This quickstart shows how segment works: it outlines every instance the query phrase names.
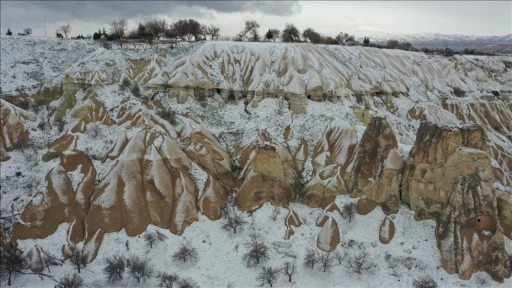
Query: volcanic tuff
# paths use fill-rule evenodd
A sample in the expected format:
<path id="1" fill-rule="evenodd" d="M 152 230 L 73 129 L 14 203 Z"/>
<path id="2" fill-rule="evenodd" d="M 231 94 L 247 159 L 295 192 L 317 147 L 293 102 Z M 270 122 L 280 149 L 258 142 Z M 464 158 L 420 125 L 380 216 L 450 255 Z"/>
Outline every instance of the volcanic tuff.
<path id="1" fill-rule="evenodd" d="M 182 43 L 173 49 L 167 46 L 106 50 L 88 42 L 74 42 L 65 48 L 82 55 L 64 63 L 52 59 L 51 49 L 34 51 L 28 44 L 23 50 L 41 69 L 20 62 L 22 55 L 10 56 L 17 42 L 2 36 L 1 162 L 3 166 L 13 162 L 12 154 L 39 135 L 47 141 L 41 158 L 47 168 L 44 186 L 30 200 L 15 204 L 24 211 L 3 238 L 10 241 L 45 237 L 54 233 L 61 223 L 70 223 L 63 254 L 68 255 L 81 246 L 88 262 L 95 260 L 105 234 L 125 230 L 128 236 L 140 235 L 151 224 L 180 235 L 203 214 L 212 220 L 221 219 L 225 205 L 236 205 L 239 210 L 253 213 L 266 203 L 288 209 L 282 233 L 285 238 L 298 237 L 293 231 L 307 220 L 318 225 L 316 246 L 326 252 L 334 251 L 343 240 L 342 209 L 335 204 L 337 195 L 345 194 L 358 199 L 357 212 L 365 215 L 378 206 L 386 213 L 377 236 L 382 244 L 390 243 L 397 232 L 392 217 L 404 203 L 422 219 L 434 219 L 437 224 L 435 231 L 442 266 L 449 273 L 456 273 L 465 280 L 478 271 L 485 271 L 499 282 L 511 276 L 505 243 L 512 235 L 512 72 L 505 64 L 512 61 L 511 56 L 430 56 L 420 53 L 368 48 L 304 44 L 211 42 L 190 44 Z M 293 210 L 293 201 L 324 210 L 318 219 L 303 219 Z M 39 246 L 26 255 L 33 271 L 37 271 L 44 253 Z M 43 132 L 41 124 L 55 121 L 61 128 L 57 134 Z M 12 75 L 20 75 L 22 86 L 9 82 Z M 38 89 L 28 84 L 52 78 Z M 42 40 L 44 46 L 61 45 L 59 41 Z M 34 70 L 39 73 L 19 73 Z"/>

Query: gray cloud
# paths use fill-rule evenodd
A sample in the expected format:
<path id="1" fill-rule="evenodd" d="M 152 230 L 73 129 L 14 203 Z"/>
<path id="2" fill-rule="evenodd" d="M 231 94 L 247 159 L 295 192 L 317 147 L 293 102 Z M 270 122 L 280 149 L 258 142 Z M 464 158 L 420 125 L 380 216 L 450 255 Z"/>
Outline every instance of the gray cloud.
<path id="1" fill-rule="evenodd" d="M 211 16 L 211 12 L 228 13 L 247 12 L 251 13 L 260 12 L 267 15 L 284 16 L 289 16 L 301 11 L 301 5 L 296 1 L 176 1 L 172 2 L 162 1 L 1 1 L 0 5 L 1 11 L 1 26 L 3 30 L 9 27 L 19 31 L 26 27 L 32 27 L 36 31 L 41 31 L 43 17 L 46 17 L 46 25 L 52 27 L 62 23 L 75 22 L 103 25 L 119 18 L 134 19 L 150 18 L 157 15 L 170 17 L 175 19 L 192 17 L 199 18 Z M 26 18 L 22 15 L 31 15 Z"/>

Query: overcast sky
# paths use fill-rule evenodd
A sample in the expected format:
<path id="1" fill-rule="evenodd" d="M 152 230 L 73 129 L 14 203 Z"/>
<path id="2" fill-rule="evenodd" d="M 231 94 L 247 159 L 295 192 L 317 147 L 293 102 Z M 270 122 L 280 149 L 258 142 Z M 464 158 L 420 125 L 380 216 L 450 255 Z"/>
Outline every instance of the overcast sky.
<path id="1" fill-rule="evenodd" d="M 204 24 L 213 24 L 220 27 L 222 36 L 233 36 L 243 29 L 245 20 L 256 20 L 260 25 L 260 35 L 270 28 L 283 29 L 286 23 L 293 23 L 301 30 L 311 27 L 322 34 L 334 36 L 340 32 L 350 32 L 361 38 L 366 31 L 374 31 L 400 34 L 417 33 L 430 33 L 480 35 L 504 35 L 512 33 L 512 1 L 413 1 L 409 2 L 403 1 L 376 2 L 370 1 L 359 2 L 335 1 L 293 1 L 289 2 L 281 1 L 183 1 L 177 2 L 155 1 L 0 1 L 1 17 L 0 28 L 3 35 L 9 26 L 15 34 L 28 27 L 32 28 L 34 36 L 45 36 L 44 19 L 46 19 L 47 36 L 55 36 L 55 30 L 60 25 L 68 23 L 72 25 L 71 36 L 81 34 L 86 35 L 91 34 L 103 27 L 109 30 L 109 23 L 116 19 L 127 18 L 130 29 L 134 29 L 138 23 L 152 17 L 166 18 L 170 21 L 188 18 L 193 18 Z"/>

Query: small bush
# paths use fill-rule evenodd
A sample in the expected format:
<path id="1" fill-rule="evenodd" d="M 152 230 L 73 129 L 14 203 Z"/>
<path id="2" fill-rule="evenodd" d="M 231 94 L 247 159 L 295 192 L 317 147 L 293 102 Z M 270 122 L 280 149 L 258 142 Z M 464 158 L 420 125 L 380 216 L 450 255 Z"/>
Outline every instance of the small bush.
<path id="1" fill-rule="evenodd" d="M 189 278 L 184 278 L 182 279 L 181 279 L 177 282 L 178 286 L 178 288 L 199 288 L 199 285 L 193 280 Z"/>
<path id="2" fill-rule="evenodd" d="M 124 273 L 125 267 L 124 258 L 121 256 L 115 255 L 115 256 L 107 258 L 106 261 L 106 265 L 103 270 L 106 275 L 107 275 L 109 283 L 110 282 L 112 282 L 123 279 L 122 274 Z"/>
<path id="3" fill-rule="evenodd" d="M 191 246 L 192 245 L 188 242 L 182 244 L 178 251 L 174 253 L 172 257 L 174 261 L 179 262 L 190 262 L 195 263 L 198 259 L 198 253 L 196 248 Z"/>
<path id="4" fill-rule="evenodd" d="M 349 218 L 349 223 L 351 222 L 352 218 L 353 217 L 355 213 L 355 210 L 356 204 L 353 202 L 346 204 L 343 207 L 343 216 Z"/>
<path id="5" fill-rule="evenodd" d="M 261 272 L 258 274 L 257 279 L 260 283 L 261 286 L 263 286 L 268 283 L 271 288 L 277 279 L 279 273 L 279 269 L 270 267 L 263 267 Z"/>
<path id="6" fill-rule="evenodd" d="M 315 250 L 311 249 L 306 250 L 306 254 L 304 260 L 304 266 L 308 268 L 313 269 L 317 261 L 317 256 Z"/>
<path id="7" fill-rule="evenodd" d="M 238 228 L 239 231 L 243 231 L 244 225 L 248 222 L 243 219 L 241 215 L 234 211 L 235 208 L 230 209 L 229 206 L 225 211 L 225 218 L 226 222 L 223 224 L 222 228 L 227 231 L 233 230 L 233 233 L 237 234 L 236 233 Z"/>
<path id="8" fill-rule="evenodd" d="M 414 280 L 413 285 L 414 288 L 437 288 L 437 283 L 429 276 L 425 276 L 417 280 Z"/>
<path id="9" fill-rule="evenodd" d="M 140 89 L 138 85 L 136 84 L 135 83 L 131 89 L 131 92 L 133 96 L 138 98 L 142 98 L 141 90 Z"/>
<path id="10" fill-rule="evenodd" d="M 157 237 L 156 233 L 150 232 L 146 232 L 144 235 L 144 239 L 146 242 L 146 244 L 152 248 L 153 244 L 157 239 Z"/>
<path id="11" fill-rule="evenodd" d="M 177 125 L 176 114 L 176 112 L 170 108 L 168 109 L 159 110 L 157 113 L 158 116 L 167 121 L 172 125 Z"/>
<path id="12" fill-rule="evenodd" d="M 58 288 L 79 288 L 83 286 L 83 279 L 76 273 L 72 275 L 68 274 L 61 279 L 59 281 L 57 285 L 55 286 Z"/>
<path id="13" fill-rule="evenodd" d="M 153 269 L 147 259 L 142 259 L 136 256 L 132 256 L 129 261 L 129 271 L 132 277 L 134 277 L 137 281 L 139 284 L 141 279 L 145 281 L 148 278 L 153 274 Z"/>
<path id="14" fill-rule="evenodd" d="M 247 243 L 249 250 L 244 254 L 243 259 L 247 261 L 247 267 L 252 267 L 256 266 L 265 261 L 269 259 L 269 248 L 262 240 L 260 235 L 252 233 L 250 237 L 250 242 Z"/>
<path id="15" fill-rule="evenodd" d="M 121 80 L 120 88 L 123 92 L 124 91 L 130 87 L 131 85 L 131 81 L 127 78 L 123 78 L 122 82 Z"/>
<path id="16" fill-rule="evenodd" d="M 177 282 L 181 279 L 176 274 L 162 273 L 164 274 L 160 274 L 160 287 L 171 288 L 176 287 L 173 285 L 177 284 Z"/>
<path id="17" fill-rule="evenodd" d="M 372 262 L 371 261 L 369 254 L 364 250 L 360 251 L 356 252 L 352 251 L 347 255 L 346 266 L 351 272 L 358 274 L 362 274 L 366 272 L 372 272 L 376 269 L 376 265 Z"/>

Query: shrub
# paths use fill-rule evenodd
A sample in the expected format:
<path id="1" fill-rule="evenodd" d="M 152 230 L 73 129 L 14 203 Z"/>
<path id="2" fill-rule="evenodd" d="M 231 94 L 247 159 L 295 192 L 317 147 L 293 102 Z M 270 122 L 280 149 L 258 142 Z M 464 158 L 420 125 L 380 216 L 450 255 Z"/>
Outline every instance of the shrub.
<path id="1" fill-rule="evenodd" d="M 135 83 L 132 87 L 131 91 L 132 95 L 138 98 L 141 98 L 142 96 L 141 91 L 138 85 L 136 84 Z"/>
<path id="2" fill-rule="evenodd" d="M 295 273 L 296 275 L 296 264 L 294 261 L 293 263 L 289 262 L 285 262 L 284 265 L 283 269 L 283 273 L 288 277 L 289 282 L 292 282 L 292 277 Z"/>
<path id="3" fill-rule="evenodd" d="M 153 271 L 153 269 L 149 262 L 148 262 L 146 258 L 144 260 L 136 256 L 132 256 L 129 261 L 129 271 L 132 277 L 134 277 L 137 281 L 139 284 L 141 279 L 145 281 L 147 277 L 148 278 L 152 275 Z"/>
<path id="4" fill-rule="evenodd" d="M 58 288 L 79 288 L 83 286 L 83 280 L 78 274 L 74 273 L 73 275 L 68 274 L 63 277 L 63 278 L 59 280 L 58 284 L 55 286 Z"/>
<path id="5" fill-rule="evenodd" d="M 172 125 L 177 125 L 176 114 L 176 112 L 170 108 L 168 109 L 159 110 L 157 113 L 158 116 L 167 121 Z"/>
<path id="6" fill-rule="evenodd" d="M 355 208 L 356 204 L 353 202 L 346 204 L 343 207 L 343 216 L 349 218 L 349 222 L 350 224 L 351 220 L 355 213 Z"/>
<path id="7" fill-rule="evenodd" d="M 180 261 L 184 263 L 187 262 L 196 262 L 198 259 L 198 253 L 196 248 L 191 246 L 190 242 L 186 242 L 181 245 L 178 251 L 174 253 L 172 257 L 174 261 L 178 262 Z"/>
<path id="8" fill-rule="evenodd" d="M 269 284 L 271 288 L 277 279 L 279 273 L 279 269 L 270 267 L 263 267 L 261 272 L 258 274 L 257 279 L 260 283 L 261 286 L 264 286 L 265 284 Z"/>
<path id="9" fill-rule="evenodd" d="M 252 233 L 250 237 L 250 242 L 247 243 L 249 250 L 244 254 L 243 259 L 247 261 L 247 267 L 253 267 L 269 259 L 269 249 L 267 245 L 261 240 L 261 236 L 257 235 L 256 233 Z"/>
<path id="10" fill-rule="evenodd" d="M 372 263 L 368 253 L 364 250 L 356 252 L 352 251 L 347 255 L 347 256 L 346 266 L 351 272 L 359 274 L 363 274 L 365 272 L 374 272 L 372 271 L 376 268 L 376 264 Z"/>
<path id="11" fill-rule="evenodd" d="M 122 274 L 124 273 L 125 267 L 124 259 L 122 256 L 116 255 L 115 256 L 107 258 L 106 261 L 106 265 L 103 270 L 106 275 L 107 275 L 108 279 L 109 282 L 113 282 L 118 280 L 122 280 Z"/>
<path id="12" fill-rule="evenodd" d="M 176 283 L 180 280 L 178 276 L 179 275 L 174 274 L 162 273 L 164 274 L 160 274 L 160 287 L 171 288 L 173 288 L 174 284 L 178 284 Z"/>
<path id="13" fill-rule="evenodd" d="M 122 80 L 120 85 L 120 89 L 123 91 L 127 89 L 131 86 L 131 81 L 127 78 L 123 78 L 123 80 Z"/>
<path id="14" fill-rule="evenodd" d="M 177 283 L 179 288 L 199 288 L 199 286 L 196 282 L 189 278 L 182 278 L 184 279 L 180 279 Z"/>
<path id="15" fill-rule="evenodd" d="M 233 230 L 233 233 L 237 234 L 236 233 L 238 228 L 241 232 L 242 231 L 244 226 L 247 222 L 242 217 L 242 216 L 234 211 L 235 208 L 229 209 L 229 206 L 226 210 L 226 214 L 225 217 L 226 221 L 223 225 L 222 228 L 227 231 Z"/>
<path id="16" fill-rule="evenodd" d="M 305 267 L 313 269 L 315 264 L 316 264 L 316 254 L 315 250 L 311 249 L 306 250 L 306 254 L 304 260 L 304 265 Z"/>
<path id="17" fill-rule="evenodd" d="M 413 286 L 416 288 L 437 288 L 437 283 L 429 276 L 425 276 L 419 279 L 415 280 L 414 279 Z"/>

